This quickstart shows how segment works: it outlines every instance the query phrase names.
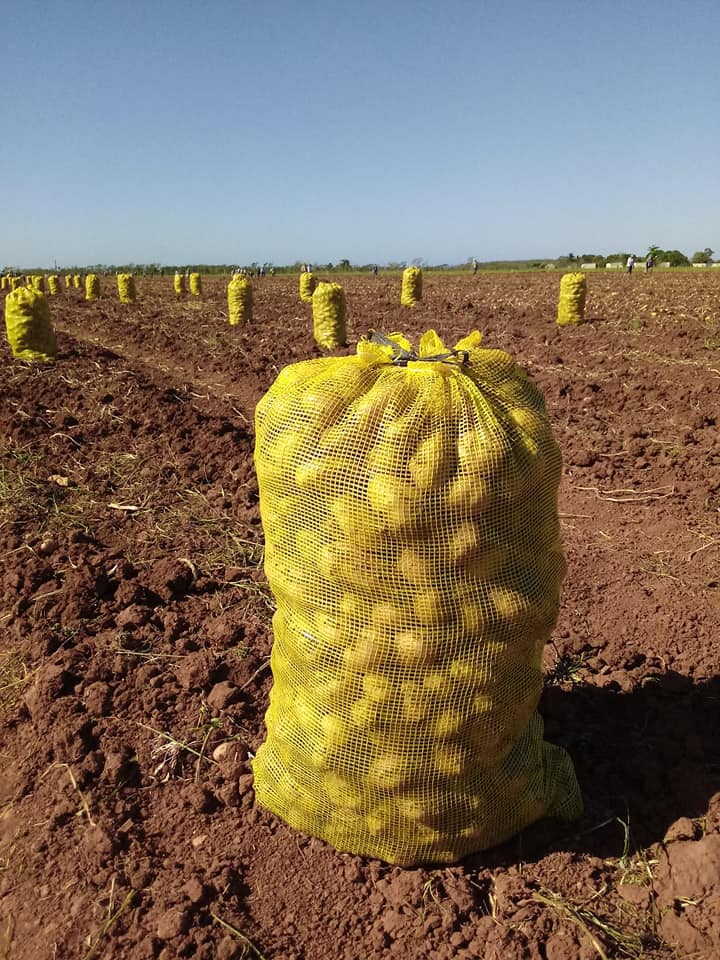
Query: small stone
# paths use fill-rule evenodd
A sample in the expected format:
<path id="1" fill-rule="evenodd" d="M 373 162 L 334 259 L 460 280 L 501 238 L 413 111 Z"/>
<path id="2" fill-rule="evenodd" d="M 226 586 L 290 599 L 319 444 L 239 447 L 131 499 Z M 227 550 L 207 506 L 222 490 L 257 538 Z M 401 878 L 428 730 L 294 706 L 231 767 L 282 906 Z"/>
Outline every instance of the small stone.
<path id="1" fill-rule="evenodd" d="M 115 621 L 118 628 L 125 629 L 141 626 L 145 624 L 150 619 L 151 611 L 147 608 L 136 604 L 132 604 L 119 612 L 116 617 Z"/>
<path id="2" fill-rule="evenodd" d="M 239 690 L 235 685 L 228 681 L 222 681 L 214 686 L 207 697 L 207 702 L 209 706 L 218 711 L 226 708 L 239 696 Z"/>
<path id="3" fill-rule="evenodd" d="M 217 960 L 236 960 L 245 955 L 245 951 L 242 945 L 236 940 L 230 936 L 226 936 L 218 943 L 215 955 Z"/>
<path id="4" fill-rule="evenodd" d="M 182 888 L 184 892 L 192 903 L 199 903 L 207 897 L 208 889 L 196 878 L 191 878 Z"/>
<path id="5" fill-rule="evenodd" d="M 205 833 L 192 838 L 191 843 L 193 847 L 197 849 L 203 845 L 207 841 L 208 837 Z"/>
<path id="6" fill-rule="evenodd" d="M 159 939 L 164 940 L 168 940 L 180 935 L 186 931 L 188 927 L 188 916 L 186 910 L 170 909 L 161 916 L 156 927 L 156 932 Z"/>
<path id="7" fill-rule="evenodd" d="M 105 683 L 98 681 L 89 685 L 85 691 L 84 701 L 87 709 L 90 714 L 96 716 L 103 716 L 109 713 L 112 699 L 112 692 L 110 687 Z"/>
<path id="8" fill-rule="evenodd" d="M 667 831 L 664 839 L 665 843 L 681 840 L 695 839 L 696 833 L 696 826 L 691 819 L 685 817 L 681 817 L 672 824 Z"/>

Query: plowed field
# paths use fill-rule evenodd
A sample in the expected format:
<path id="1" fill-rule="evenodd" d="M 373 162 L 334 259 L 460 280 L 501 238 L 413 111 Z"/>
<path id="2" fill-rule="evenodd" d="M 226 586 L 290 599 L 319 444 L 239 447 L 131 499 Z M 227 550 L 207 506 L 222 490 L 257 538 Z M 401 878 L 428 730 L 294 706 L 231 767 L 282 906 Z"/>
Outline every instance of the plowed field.
<path id="1" fill-rule="evenodd" d="M 479 327 L 487 345 L 508 350 L 542 388 L 564 461 L 560 506 L 568 569 L 559 621 L 545 656 L 546 686 L 541 705 L 547 736 L 573 756 L 586 809 L 576 824 L 542 821 L 511 841 L 450 868 L 403 869 L 343 853 L 291 829 L 254 803 L 249 759 L 263 739 L 270 675 L 272 599 L 262 572 L 263 538 L 252 458 L 254 405 L 285 364 L 321 354 L 312 339 L 310 307 L 297 299 L 297 277 L 256 280 L 253 325 L 232 329 L 226 322 L 225 280 L 206 278 L 203 298 L 174 299 L 171 279 L 138 281 L 139 302 L 122 307 L 108 278 L 102 299 L 87 303 L 76 290 L 50 299 L 61 352 L 52 366 L 14 362 L 6 342 L 0 350 L 0 957 L 15 960 L 145 960 L 261 958 L 268 960 L 471 960 L 589 960 L 593 958 L 718 958 L 720 948 L 720 275 L 700 272 L 590 276 L 586 325 L 556 327 L 557 274 L 426 276 L 424 298 L 412 311 L 399 307 L 399 278 L 346 277 L 350 343 L 372 328 L 418 335 L 433 326 L 449 344 Z"/>

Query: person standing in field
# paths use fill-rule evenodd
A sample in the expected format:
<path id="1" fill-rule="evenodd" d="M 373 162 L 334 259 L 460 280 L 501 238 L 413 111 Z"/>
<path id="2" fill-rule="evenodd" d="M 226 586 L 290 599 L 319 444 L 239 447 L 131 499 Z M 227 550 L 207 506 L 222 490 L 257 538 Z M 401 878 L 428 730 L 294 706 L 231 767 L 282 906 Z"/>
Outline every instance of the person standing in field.
<path id="1" fill-rule="evenodd" d="M 474 276 L 477 272 L 478 268 L 478 263 L 475 257 L 472 260 L 472 272 Z"/>
<path id="2" fill-rule="evenodd" d="M 645 268 L 647 273 L 651 273 L 654 266 L 654 260 L 653 255 L 649 254 L 646 259 L 645 264 Z"/>
<path id="3" fill-rule="evenodd" d="M 627 273 L 630 274 L 632 273 L 635 262 L 634 255 L 631 254 L 628 258 L 626 263 Z"/>

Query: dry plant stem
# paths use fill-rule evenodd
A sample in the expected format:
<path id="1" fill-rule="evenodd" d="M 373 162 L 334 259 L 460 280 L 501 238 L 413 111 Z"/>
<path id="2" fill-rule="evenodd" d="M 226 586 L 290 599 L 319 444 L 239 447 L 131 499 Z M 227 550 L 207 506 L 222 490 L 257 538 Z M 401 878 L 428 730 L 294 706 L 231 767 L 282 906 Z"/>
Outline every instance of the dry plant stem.
<path id="1" fill-rule="evenodd" d="M 663 487 L 647 491 L 644 493 L 627 489 L 610 490 L 602 493 L 597 487 L 583 486 L 575 488 L 584 491 L 594 492 L 597 499 L 612 502 L 621 503 L 644 502 L 662 499 L 675 495 L 675 486 L 671 484 L 670 488 Z M 622 494 L 624 496 L 616 496 Z"/>
<path id="2" fill-rule="evenodd" d="M 591 925 L 602 931 L 617 950 L 619 956 L 630 958 L 630 960 L 640 960 L 643 953 L 642 939 L 634 934 L 625 933 L 583 907 L 566 900 L 562 896 L 551 891 L 533 892 L 533 899 L 553 909 L 560 915 L 583 931 L 588 937 L 601 960 L 610 960 L 604 946 L 591 930 Z"/>
<path id="3" fill-rule="evenodd" d="M 41 777 L 41 780 L 56 766 L 64 767 L 67 771 L 73 787 L 78 794 L 80 798 L 82 809 L 92 827 L 97 825 L 92 817 L 88 803 L 83 793 L 78 786 L 77 782 L 70 767 L 67 763 L 60 762 L 56 762 L 49 767 Z"/>
<path id="4" fill-rule="evenodd" d="M 150 731 L 160 738 L 164 738 L 169 743 L 177 744 L 180 748 L 187 751 L 202 760 L 204 760 L 210 764 L 214 765 L 215 761 L 201 752 L 195 749 L 190 745 L 180 740 L 168 733 L 158 730 L 140 722 L 136 721 L 138 725 Z"/>
<path id="5" fill-rule="evenodd" d="M 253 680 L 269 667 L 270 663 L 270 659 L 266 659 L 260 666 L 251 676 L 240 688 L 242 690 L 246 689 L 253 681 Z"/>
<path id="6" fill-rule="evenodd" d="M 249 939 L 238 930 L 228 923 L 220 918 L 218 915 L 211 911 L 211 915 L 212 919 L 239 939 L 252 953 L 256 960 L 267 960 Z"/>
<path id="7" fill-rule="evenodd" d="M 103 926 L 95 941 L 91 946 L 88 952 L 84 955 L 83 960 L 89 960 L 96 955 L 97 950 L 102 941 L 107 935 L 118 919 L 131 903 L 135 895 L 135 891 L 131 890 L 126 896 L 119 908 L 109 917 Z"/>

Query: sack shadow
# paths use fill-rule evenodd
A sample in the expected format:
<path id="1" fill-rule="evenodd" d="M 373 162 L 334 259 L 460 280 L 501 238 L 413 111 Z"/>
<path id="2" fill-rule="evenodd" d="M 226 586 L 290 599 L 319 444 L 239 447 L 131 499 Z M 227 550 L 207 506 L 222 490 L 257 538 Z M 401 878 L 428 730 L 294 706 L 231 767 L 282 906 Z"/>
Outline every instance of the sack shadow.
<path id="1" fill-rule="evenodd" d="M 464 859 L 467 869 L 496 867 L 536 860 L 558 850 L 604 858 L 616 857 L 663 840 L 672 824 L 682 818 L 703 821 L 710 799 L 720 788 L 720 676 L 698 682 L 672 671 L 645 679 L 642 685 L 625 692 L 615 683 L 602 687 L 581 683 L 545 687 L 539 710 L 545 721 L 545 739 L 563 746 L 573 759 L 585 806 L 582 818 L 570 824 L 546 818 L 500 846 Z"/>

